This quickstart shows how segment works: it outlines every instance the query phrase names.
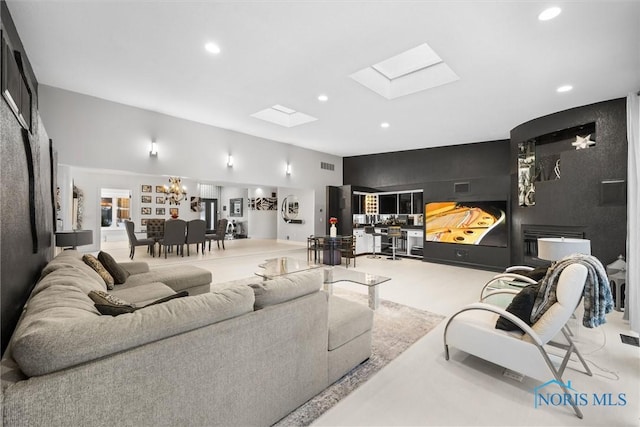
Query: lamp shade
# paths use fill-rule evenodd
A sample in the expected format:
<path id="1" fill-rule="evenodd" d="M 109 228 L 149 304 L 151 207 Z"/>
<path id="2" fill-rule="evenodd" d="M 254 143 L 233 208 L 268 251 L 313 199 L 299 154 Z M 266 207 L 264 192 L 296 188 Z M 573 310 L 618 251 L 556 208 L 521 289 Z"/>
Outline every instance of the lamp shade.
<path id="1" fill-rule="evenodd" d="M 540 238 L 537 240 L 538 244 L 538 258 L 551 261 L 556 261 L 573 254 L 583 254 L 590 255 L 590 240 L 586 239 L 568 238 L 561 237 L 559 238 Z"/>

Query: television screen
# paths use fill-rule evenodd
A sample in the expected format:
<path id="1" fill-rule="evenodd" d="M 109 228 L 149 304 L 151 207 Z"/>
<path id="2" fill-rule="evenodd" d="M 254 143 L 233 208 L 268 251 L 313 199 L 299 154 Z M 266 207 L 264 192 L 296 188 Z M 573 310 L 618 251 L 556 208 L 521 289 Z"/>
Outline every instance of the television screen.
<path id="1" fill-rule="evenodd" d="M 425 241 L 503 247 L 508 247 L 507 212 L 507 201 L 477 201 L 465 202 L 447 201 L 445 202 L 430 202 L 425 204 Z"/>

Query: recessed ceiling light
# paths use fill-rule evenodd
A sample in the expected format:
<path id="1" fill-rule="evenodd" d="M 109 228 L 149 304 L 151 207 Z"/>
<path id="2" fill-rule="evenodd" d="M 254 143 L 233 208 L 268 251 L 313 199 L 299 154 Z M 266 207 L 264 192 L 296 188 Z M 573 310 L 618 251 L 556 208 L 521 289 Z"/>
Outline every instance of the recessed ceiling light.
<path id="1" fill-rule="evenodd" d="M 383 122 L 379 125 L 383 128 L 385 128 L 385 129 L 390 127 L 390 124 L 387 122 Z"/>
<path id="2" fill-rule="evenodd" d="M 571 91 L 573 88 L 573 86 L 569 85 L 564 85 L 557 88 L 557 92 L 562 93 Z"/>
<path id="3" fill-rule="evenodd" d="M 321 102 L 325 102 L 328 101 L 328 96 L 324 94 L 320 94 L 322 95 L 319 95 L 317 99 Z"/>
<path id="4" fill-rule="evenodd" d="M 221 51 L 220 47 L 216 44 L 212 42 L 210 42 L 205 44 L 205 49 L 209 52 L 213 54 L 219 54 Z"/>
<path id="5" fill-rule="evenodd" d="M 546 9 L 539 14 L 538 19 L 542 21 L 547 21 L 556 18 L 561 12 L 561 8 L 557 7 L 551 7 L 547 9 Z"/>

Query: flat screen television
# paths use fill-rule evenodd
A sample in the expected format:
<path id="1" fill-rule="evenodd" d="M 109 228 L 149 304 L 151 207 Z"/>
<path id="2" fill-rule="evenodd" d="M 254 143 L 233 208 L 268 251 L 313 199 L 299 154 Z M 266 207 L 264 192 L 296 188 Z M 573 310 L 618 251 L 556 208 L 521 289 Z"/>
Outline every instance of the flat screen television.
<path id="1" fill-rule="evenodd" d="M 504 201 L 454 201 L 430 202 L 425 204 L 425 241 L 499 247 L 508 247 L 507 200 Z"/>

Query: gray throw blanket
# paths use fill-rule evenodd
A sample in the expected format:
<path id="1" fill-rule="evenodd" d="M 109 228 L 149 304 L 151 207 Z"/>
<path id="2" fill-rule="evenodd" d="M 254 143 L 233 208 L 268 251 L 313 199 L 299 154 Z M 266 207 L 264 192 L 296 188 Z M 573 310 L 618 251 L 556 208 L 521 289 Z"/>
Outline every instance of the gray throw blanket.
<path id="1" fill-rule="evenodd" d="M 605 315 L 613 310 L 613 298 L 605 269 L 598 259 L 589 255 L 574 254 L 559 260 L 550 267 L 542 281 L 531 315 L 531 320 L 534 324 L 557 300 L 556 289 L 561 272 L 569 265 L 576 263 L 584 265 L 588 271 L 583 294 L 584 300 L 584 308 L 583 325 L 591 329 L 606 323 Z"/>

